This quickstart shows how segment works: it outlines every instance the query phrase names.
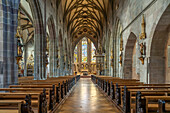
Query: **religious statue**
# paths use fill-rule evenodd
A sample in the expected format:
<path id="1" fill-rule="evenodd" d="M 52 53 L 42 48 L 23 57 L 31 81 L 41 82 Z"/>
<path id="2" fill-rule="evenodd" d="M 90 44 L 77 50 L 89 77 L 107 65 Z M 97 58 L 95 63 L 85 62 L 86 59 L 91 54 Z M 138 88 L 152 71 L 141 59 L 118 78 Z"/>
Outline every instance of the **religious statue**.
<path id="1" fill-rule="evenodd" d="M 146 47 L 144 43 L 141 43 L 140 46 L 140 51 L 141 57 L 140 55 L 139 59 L 143 65 L 144 63 L 144 59 L 145 51 Z"/>
<path id="2" fill-rule="evenodd" d="M 33 54 L 31 52 L 31 54 L 28 58 L 29 61 L 33 62 L 34 60 Z"/>
<path id="3" fill-rule="evenodd" d="M 140 60 L 143 65 L 144 63 L 144 57 L 142 56 L 138 58 L 140 59 L 138 60 Z"/>
<path id="4" fill-rule="evenodd" d="M 48 54 L 46 54 L 46 68 L 49 63 L 48 60 Z"/>
<path id="5" fill-rule="evenodd" d="M 120 52 L 119 59 L 119 63 L 122 67 L 122 58 L 123 54 L 122 56 L 123 52 L 121 50 Z"/>
<path id="6" fill-rule="evenodd" d="M 144 55 L 145 53 L 145 46 L 142 42 L 140 45 L 140 51 L 141 55 Z"/>
<path id="7" fill-rule="evenodd" d="M 17 32 L 15 37 L 17 38 L 21 38 L 22 37 L 20 33 L 21 29 L 21 27 L 19 25 L 17 28 Z"/>
<path id="8" fill-rule="evenodd" d="M 57 59 L 57 69 L 60 65 L 59 64 L 59 59 Z"/>
<path id="9" fill-rule="evenodd" d="M 140 52 L 142 56 L 144 54 L 143 50 L 144 52 L 144 46 L 142 42 L 140 45 Z"/>
<path id="10" fill-rule="evenodd" d="M 18 56 L 22 56 L 23 51 L 22 50 L 23 45 L 21 43 L 19 39 L 17 41 L 17 54 Z"/>
<path id="11" fill-rule="evenodd" d="M 102 46 L 100 46 L 98 50 L 98 53 L 101 54 L 102 54 Z"/>

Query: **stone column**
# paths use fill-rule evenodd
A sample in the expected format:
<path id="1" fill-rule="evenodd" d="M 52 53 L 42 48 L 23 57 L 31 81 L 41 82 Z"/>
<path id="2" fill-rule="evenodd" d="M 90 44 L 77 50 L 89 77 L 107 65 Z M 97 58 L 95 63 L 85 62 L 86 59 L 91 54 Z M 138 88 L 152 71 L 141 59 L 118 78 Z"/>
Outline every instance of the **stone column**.
<path id="1" fill-rule="evenodd" d="M 59 54 L 57 52 L 58 52 L 57 43 L 56 43 L 57 42 L 55 38 L 55 44 L 54 44 L 54 75 L 56 77 L 58 76 L 57 71 L 59 69 L 57 68 L 57 55 Z M 56 38 L 56 37 L 55 37 Z"/>
<path id="2" fill-rule="evenodd" d="M 87 45 L 87 58 L 88 70 L 89 71 L 91 72 L 90 63 L 91 65 L 91 42 L 89 38 L 87 41 L 88 42 Z"/>
<path id="3" fill-rule="evenodd" d="M 41 80 L 41 65 L 42 67 L 41 62 L 41 58 L 42 60 L 41 53 L 41 48 L 40 50 L 41 46 L 41 42 L 40 39 L 41 35 L 39 34 L 37 29 L 42 29 L 37 26 L 35 26 L 34 42 L 34 79 L 37 80 Z"/>
<path id="4" fill-rule="evenodd" d="M 43 25 L 44 29 L 44 35 L 42 39 L 42 75 L 41 79 L 45 80 L 47 78 L 46 71 L 46 44 L 47 46 L 46 37 L 47 39 L 46 34 L 46 0 L 44 0 L 44 27 Z"/>
<path id="5" fill-rule="evenodd" d="M 63 47 L 63 42 L 61 42 L 62 44 L 59 46 L 60 50 L 60 56 L 59 60 L 60 64 L 60 76 L 63 76 L 64 72 L 63 73 L 64 69 L 64 64 L 63 66 L 64 62 L 64 56 Z"/>
<path id="6" fill-rule="evenodd" d="M 0 0 L 0 35 L 1 33 L 0 38 L 0 81 L 1 79 L 0 84 L 0 88 L 3 87 L 4 84 L 2 83 L 4 83 L 3 78 L 3 68 L 4 70 L 3 65 L 3 55 L 4 57 L 3 52 L 3 13 L 2 0 Z"/>
<path id="7" fill-rule="evenodd" d="M 78 59 L 79 63 L 78 61 L 79 65 L 79 69 L 78 67 L 79 72 L 81 72 L 81 68 L 82 56 L 82 42 L 81 40 L 78 44 L 79 48 L 78 46 L 79 50 L 78 48 L 78 54 L 79 58 Z"/>
<path id="8" fill-rule="evenodd" d="M 0 39 L 1 43 L 0 54 L 0 72 L 1 80 L 3 81 L 0 81 L 2 86 L 6 87 L 11 84 L 17 83 L 18 76 L 17 71 L 18 73 L 18 68 L 16 62 L 16 58 L 15 58 L 17 54 L 17 41 L 15 37 L 17 26 L 18 25 L 17 22 L 18 22 L 17 18 L 19 3 L 20 2 L 19 0 L 11 1 L 4 0 L 0 0 L 0 35 L 1 33 Z M 8 10 L 9 8 L 10 6 L 10 10 Z M 9 15 L 6 15 L 7 14 Z"/>
<path id="9" fill-rule="evenodd" d="M 49 46 L 49 51 L 50 63 L 49 61 L 50 65 L 49 63 L 50 67 L 50 76 L 48 77 L 53 77 L 53 73 L 54 75 L 53 70 L 53 53 L 54 55 L 53 51 L 54 47 L 53 49 L 53 41 L 54 40 L 50 39 L 50 45 L 49 43 L 50 48 Z"/>
<path id="10" fill-rule="evenodd" d="M 27 56 L 28 58 L 27 53 L 27 46 L 25 44 L 24 49 L 24 76 L 27 76 Z"/>
<path id="11" fill-rule="evenodd" d="M 1 34 L 0 38 L 2 46 L 1 51 L 1 55 L 0 64 L 1 70 L 0 74 L 3 75 L 3 85 L 4 87 L 8 87 L 8 85 L 17 83 L 18 79 L 18 67 L 16 63 L 17 49 L 17 39 L 15 38 L 16 30 L 17 32 L 18 21 L 17 17 L 18 15 L 18 11 L 20 0 L 0 0 L 0 10 L 2 15 L 0 20 L 2 23 L 0 23 L 0 30 L 2 34 Z M 10 7 L 10 11 L 9 9 Z M 4 37 L 1 37 L 2 36 Z"/>

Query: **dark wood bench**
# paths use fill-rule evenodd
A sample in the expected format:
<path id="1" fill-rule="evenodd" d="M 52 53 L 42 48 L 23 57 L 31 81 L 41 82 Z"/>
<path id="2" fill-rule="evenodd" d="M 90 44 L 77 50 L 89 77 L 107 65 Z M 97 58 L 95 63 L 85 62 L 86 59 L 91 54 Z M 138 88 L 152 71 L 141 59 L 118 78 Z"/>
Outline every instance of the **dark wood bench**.
<path id="1" fill-rule="evenodd" d="M 144 98 L 144 96 L 165 96 L 170 94 L 170 90 L 164 89 L 157 89 L 153 90 L 147 89 L 130 89 L 128 90 L 124 90 L 123 102 L 123 106 L 122 106 L 125 113 L 127 113 L 133 110 L 133 111 L 135 110 L 137 105 L 135 104 L 137 100 L 137 92 L 141 91 L 140 92 Z"/>
<path id="2" fill-rule="evenodd" d="M 26 101 L 20 100 L 0 100 L 0 112 L 3 113 L 29 113 L 27 112 L 31 113 L 34 113 L 33 109 L 32 111 L 31 102 L 31 95 L 26 95 L 25 100 Z"/>
<path id="3" fill-rule="evenodd" d="M 34 111 L 37 111 L 39 113 L 47 113 L 47 104 L 46 99 L 45 95 L 46 97 L 45 93 L 28 93 L 30 94 L 26 93 L 0 93 L 0 100 L 3 101 L 3 100 L 6 101 L 14 101 L 12 102 L 16 101 L 16 102 L 20 100 L 21 101 L 25 100 L 25 96 L 29 95 L 29 101 L 28 101 L 30 106 L 32 106 Z M 9 106 L 10 105 L 5 106 L 1 105 L 0 108 L 3 107 L 1 108 L 6 108 L 4 107 L 8 108 Z M 12 106 L 13 108 L 13 105 Z"/>
<path id="4" fill-rule="evenodd" d="M 170 96 L 143 96 L 143 95 L 139 90 L 136 95 L 136 110 L 134 111 L 139 112 L 147 113 L 152 112 L 165 113 L 169 113 L 170 111 L 170 105 L 168 104 L 162 103 L 159 101 L 160 99 L 165 101 L 169 101 L 170 100 Z"/>

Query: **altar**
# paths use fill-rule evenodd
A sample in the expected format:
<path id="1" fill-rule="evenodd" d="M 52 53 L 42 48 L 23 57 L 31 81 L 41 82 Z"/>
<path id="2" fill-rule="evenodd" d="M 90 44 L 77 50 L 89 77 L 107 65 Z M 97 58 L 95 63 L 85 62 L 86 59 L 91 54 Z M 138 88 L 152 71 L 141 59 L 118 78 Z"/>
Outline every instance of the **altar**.
<path id="1" fill-rule="evenodd" d="M 83 74 L 84 75 L 88 75 L 88 70 L 81 70 L 81 71 Z"/>

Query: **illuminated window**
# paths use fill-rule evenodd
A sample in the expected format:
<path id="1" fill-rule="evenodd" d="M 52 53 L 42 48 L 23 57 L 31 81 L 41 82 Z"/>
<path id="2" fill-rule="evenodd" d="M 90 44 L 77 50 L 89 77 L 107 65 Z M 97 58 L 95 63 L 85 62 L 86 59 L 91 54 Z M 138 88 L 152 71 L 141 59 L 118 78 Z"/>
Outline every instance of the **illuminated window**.
<path id="1" fill-rule="evenodd" d="M 74 63 L 77 63 L 78 61 L 78 52 L 77 47 L 76 45 L 74 52 Z"/>
<path id="2" fill-rule="evenodd" d="M 87 62 L 87 38 L 83 38 L 82 41 L 82 62 Z"/>
<path id="3" fill-rule="evenodd" d="M 96 62 L 96 58 L 95 57 L 94 58 L 96 49 L 93 43 L 91 41 L 91 62 Z"/>

